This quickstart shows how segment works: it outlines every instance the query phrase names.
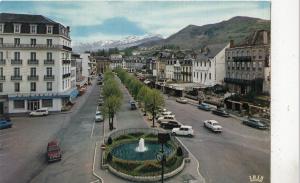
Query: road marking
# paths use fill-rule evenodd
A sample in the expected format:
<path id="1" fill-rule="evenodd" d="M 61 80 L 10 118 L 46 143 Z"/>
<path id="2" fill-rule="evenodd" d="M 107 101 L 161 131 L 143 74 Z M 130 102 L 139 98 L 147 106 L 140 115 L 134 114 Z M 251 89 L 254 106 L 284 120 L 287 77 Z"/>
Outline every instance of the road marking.
<path id="1" fill-rule="evenodd" d="M 90 182 L 91 183 L 95 183 L 99 182 L 98 178 L 97 180 Z"/>
<path id="2" fill-rule="evenodd" d="M 94 154 L 93 161 L 93 165 L 92 169 L 93 171 L 93 175 L 97 177 L 99 180 L 100 178 L 101 183 L 104 183 L 104 181 L 100 176 L 95 173 L 95 165 L 96 153 L 98 144 L 96 141 L 95 145 Z"/>

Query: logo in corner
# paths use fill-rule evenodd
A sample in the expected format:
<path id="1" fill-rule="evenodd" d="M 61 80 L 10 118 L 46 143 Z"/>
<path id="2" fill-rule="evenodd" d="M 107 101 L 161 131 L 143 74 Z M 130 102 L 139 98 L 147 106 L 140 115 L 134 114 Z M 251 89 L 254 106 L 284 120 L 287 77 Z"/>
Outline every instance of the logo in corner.
<path id="1" fill-rule="evenodd" d="M 250 183 L 251 182 L 255 183 L 255 182 L 259 183 L 263 183 L 263 181 L 264 177 L 260 175 L 253 175 L 249 176 Z"/>

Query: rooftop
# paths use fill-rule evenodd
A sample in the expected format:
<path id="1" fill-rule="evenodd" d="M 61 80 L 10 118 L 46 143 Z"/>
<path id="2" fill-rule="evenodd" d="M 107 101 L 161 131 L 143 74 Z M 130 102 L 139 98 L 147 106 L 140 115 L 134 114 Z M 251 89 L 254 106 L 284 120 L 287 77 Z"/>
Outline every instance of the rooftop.
<path id="1" fill-rule="evenodd" d="M 37 15 L 23 14 L 5 13 L 0 13 L 0 22 L 7 23 L 37 23 L 54 24 L 58 24 L 58 23 L 48 18 L 41 15 Z"/>

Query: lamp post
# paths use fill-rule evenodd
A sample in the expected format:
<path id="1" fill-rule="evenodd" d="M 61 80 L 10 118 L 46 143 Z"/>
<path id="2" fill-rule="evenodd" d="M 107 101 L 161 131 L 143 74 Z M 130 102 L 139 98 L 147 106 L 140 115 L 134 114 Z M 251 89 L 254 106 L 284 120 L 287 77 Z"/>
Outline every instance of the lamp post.
<path id="1" fill-rule="evenodd" d="M 157 159 L 157 160 L 161 162 L 161 168 L 162 166 L 161 173 L 161 182 L 163 183 L 164 181 L 164 165 L 166 161 L 166 157 L 164 153 L 164 147 L 163 147 L 165 143 L 170 140 L 170 134 L 166 133 L 158 133 L 158 143 L 161 143 L 161 152 L 160 152 L 156 155 Z"/>

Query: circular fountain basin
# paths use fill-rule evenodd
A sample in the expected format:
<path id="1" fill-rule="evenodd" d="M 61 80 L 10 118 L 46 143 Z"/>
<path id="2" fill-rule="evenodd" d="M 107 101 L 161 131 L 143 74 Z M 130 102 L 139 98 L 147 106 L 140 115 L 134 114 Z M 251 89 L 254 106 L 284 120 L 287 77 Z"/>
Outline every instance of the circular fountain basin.
<path id="1" fill-rule="evenodd" d="M 111 152 L 114 157 L 125 160 L 134 160 L 138 161 L 149 160 L 156 160 L 156 156 L 158 152 L 159 153 L 161 149 L 161 144 L 160 144 L 153 142 L 149 142 L 145 141 L 145 149 L 147 149 L 143 152 L 141 152 L 137 151 L 137 147 L 139 146 L 139 142 L 137 140 L 136 142 L 132 142 L 123 144 L 121 144 L 113 148 Z M 164 147 L 164 154 L 168 155 L 167 156 L 172 153 L 173 149 L 174 150 L 172 146 L 168 144 L 165 144 Z"/>

